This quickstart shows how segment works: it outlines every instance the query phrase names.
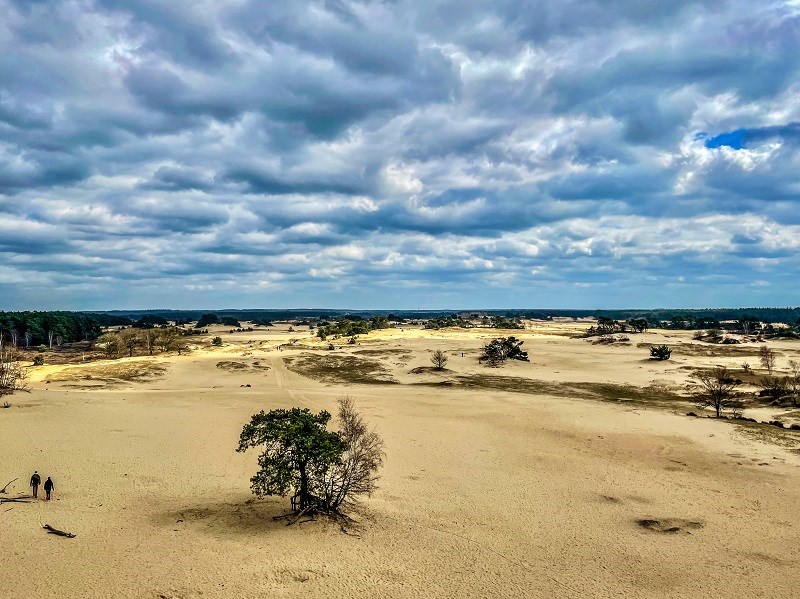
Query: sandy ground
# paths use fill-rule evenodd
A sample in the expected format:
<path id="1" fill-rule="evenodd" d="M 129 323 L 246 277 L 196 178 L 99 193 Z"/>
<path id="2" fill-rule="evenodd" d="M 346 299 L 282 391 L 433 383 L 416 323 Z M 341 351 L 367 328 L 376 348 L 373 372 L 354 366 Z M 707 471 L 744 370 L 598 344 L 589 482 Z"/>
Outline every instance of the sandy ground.
<path id="1" fill-rule="evenodd" d="M 191 355 L 147 358 L 167 365 L 166 374 L 145 382 L 112 384 L 96 380 L 54 382 L 63 367 L 32 368 L 33 392 L 12 396 L 12 408 L 0 411 L 0 485 L 18 476 L 7 497 L 28 492 L 27 480 L 34 469 L 55 480 L 54 501 L 0 505 L 0 597 L 637 597 L 792 597 L 800 593 L 800 458 L 791 440 L 781 445 L 762 442 L 730 423 L 683 417 L 683 406 L 672 411 L 601 401 L 411 384 L 443 375 L 409 373 L 415 366 L 428 366 L 431 349 L 447 350 L 451 374 L 493 374 L 549 380 L 685 386 L 690 367 L 720 363 L 741 364 L 742 356 L 675 355 L 669 362 L 651 363 L 639 342 L 692 343 L 688 334 L 658 332 L 632 336 L 630 346 L 601 347 L 563 335 L 575 325 L 537 325 L 521 333 L 532 360 L 494 370 L 477 365 L 477 350 L 490 332 L 396 330 L 376 332 L 334 352 L 353 355 L 368 348 L 400 385 L 345 385 L 320 382 L 288 370 L 283 359 L 309 350 L 276 348 L 294 338 L 296 345 L 322 347 L 303 330 L 224 334 L 223 348 L 195 350 Z M 333 411 L 340 395 L 350 395 L 386 441 L 387 458 L 379 490 L 359 511 L 360 538 L 345 535 L 334 525 L 322 521 L 290 527 L 271 519 L 285 510 L 288 499 L 254 500 L 248 488 L 257 455 L 234 453 L 242 425 L 258 410 L 295 405 Z M 800 344 L 779 343 L 780 363 L 800 354 Z M 54 537 L 40 529 L 46 523 L 78 534 L 74 539 Z M 681 530 L 664 533 L 640 527 L 641 518 Z M 220 361 L 238 361 L 248 368 L 233 371 L 216 367 Z"/>

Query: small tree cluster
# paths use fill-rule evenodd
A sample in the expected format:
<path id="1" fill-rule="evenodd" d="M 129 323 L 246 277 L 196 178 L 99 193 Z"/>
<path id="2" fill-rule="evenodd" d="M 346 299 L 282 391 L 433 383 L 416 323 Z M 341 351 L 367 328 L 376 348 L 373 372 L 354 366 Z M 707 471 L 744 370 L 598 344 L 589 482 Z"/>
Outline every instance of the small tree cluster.
<path id="1" fill-rule="evenodd" d="M 188 349 L 182 338 L 183 334 L 177 327 L 167 327 L 165 328 L 152 328 L 148 329 L 126 328 L 104 333 L 97 341 L 109 358 L 116 358 L 126 356 L 130 357 L 144 353 L 151 356 L 157 351 L 164 352 L 177 351 L 179 354 Z"/>
<path id="2" fill-rule="evenodd" d="M 513 336 L 503 338 L 497 338 L 484 345 L 480 361 L 485 362 L 491 366 L 499 366 L 509 359 L 525 361 L 529 361 L 528 353 L 520 349 L 524 342 Z"/>

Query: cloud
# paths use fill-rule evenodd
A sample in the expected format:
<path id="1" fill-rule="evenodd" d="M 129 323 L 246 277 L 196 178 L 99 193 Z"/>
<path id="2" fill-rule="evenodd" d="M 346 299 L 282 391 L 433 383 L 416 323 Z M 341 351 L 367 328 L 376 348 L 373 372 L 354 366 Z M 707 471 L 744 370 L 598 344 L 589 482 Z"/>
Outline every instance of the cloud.
<path id="1" fill-rule="evenodd" d="M 358 307 L 577 306 L 791 303 L 796 297 L 800 140 L 800 15 L 793 3 L 685 0 L 654 5 L 633 0 L 513 0 L 453 2 L 330 0 L 219 3 L 208 0 L 74 0 L 0 1 L 0 252 L 5 308 L 75 308 L 329 305 Z"/>

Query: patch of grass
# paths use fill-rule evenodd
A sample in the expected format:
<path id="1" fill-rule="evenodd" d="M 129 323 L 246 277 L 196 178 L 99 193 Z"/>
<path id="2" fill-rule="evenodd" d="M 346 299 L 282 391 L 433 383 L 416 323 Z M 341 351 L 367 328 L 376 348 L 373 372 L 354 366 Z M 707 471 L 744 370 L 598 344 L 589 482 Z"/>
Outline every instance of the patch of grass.
<path id="1" fill-rule="evenodd" d="M 118 384 L 128 382 L 146 382 L 164 376 L 168 369 L 167 365 L 153 361 L 133 361 L 124 363 L 81 367 L 69 367 L 54 373 L 48 377 L 48 381 L 59 382 L 85 381 L 90 380 L 105 384 Z"/>
<path id="2" fill-rule="evenodd" d="M 744 421 L 736 419 L 729 419 L 725 421 L 735 424 L 740 432 L 745 436 L 761 442 L 771 443 L 791 450 L 800 453 L 800 431 L 784 428 L 780 428 L 767 424 L 755 422 Z"/>
<path id="3" fill-rule="evenodd" d="M 438 369 L 433 366 L 420 366 L 412 369 L 410 371 L 411 374 L 426 374 L 430 373 L 437 374 L 441 374 L 452 373 L 453 371 L 449 369 L 445 368 Z"/>
<path id="4" fill-rule="evenodd" d="M 386 349 L 366 349 L 358 350 L 351 352 L 355 355 L 361 355 L 379 357 L 404 357 L 412 355 L 412 350 L 402 349 L 396 349 L 388 348 Z"/>
<path id="5" fill-rule="evenodd" d="M 376 361 L 345 354 L 320 354 L 304 353 L 299 355 L 283 358 L 284 363 L 288 369 L 303 376 L 328 383 L 357 384 L 394 384 L 398 382 L 392 378 L 386 368 L 380 363 Z"/>
<path id="6" fill-rule="evenodd" d="M 651 386 L 645 387 L 608 383 L 574 382 L 569 383 L 503 376 L 487 375 L 464 375 L 455 377 L 454 386 L 466 388 L 484 389 L 549 396 L 591 399 L 615 402 L 633 402 L 649 405 L 660 403 L 686 402 L 690 399 L 663 387 Z"/>
<path id="7" fill-rule="evenodd" d="M 216 368 L 229 372 L 241 372 L 239 373 L 264 371 L 269 370 L 269 366 L 263 365 L 256 361 L 251 364 L 235 361 L 221 361 L 216 364 Z"/>
<path id="8" fill-rule="evenodd" d="M 718 357 L 759 357 L 759 346 L 755 344 L 721 345 L 690 343 L 677 343 L 675 344 L 668 344 L 671 350 L 673 356 L 695 356 Z M 656 344 L 652 343 L 638 343 L 636 348 L 647 349 Z"/>

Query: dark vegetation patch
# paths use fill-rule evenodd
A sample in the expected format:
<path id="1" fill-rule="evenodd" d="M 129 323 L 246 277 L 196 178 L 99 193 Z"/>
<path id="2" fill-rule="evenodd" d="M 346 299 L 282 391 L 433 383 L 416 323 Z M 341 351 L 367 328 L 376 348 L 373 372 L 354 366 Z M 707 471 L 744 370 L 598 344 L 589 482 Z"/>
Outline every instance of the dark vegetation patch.
<path id="1" fill-rule="evenodd" d="M 510 392 L 563 397 L 592 399 L 617 402 L 634 402 L 651 405 L 660 402 L 685 402 L 688 398 L 664 387 L 650 386 L 646 387 L 609 383 L 575 382 L 561 382 L 492 375 L 464 375 L 455 377 L 452 385 L 464 388 L 485 389 Z"/>
<path id="2" fill-rule="evenodd" d="M 367 349 L 357 350 L 352 352 L 353 355 L 360 355 L 376 357 L 403 358 L 411 356 L 412 350 L 387 348 L 385 349 Z"/>
<path id="3" fill-rule="evenodd" d="M 393 384 L 398 382 L 391 377 L 388 371 L 380 362 L 345 354 L 320 354 L 304 353 L 299 355 L 283 358 L 284 363 L 289 370 L 306 377 L 328 383 L 357 384 Z"/>
<path id="4" fill-rule="evenodd" d="M 719 345 L 709 345 L 693 343 L 681 343 L 669 345 L 673 355 L 694 356 L 723 357 L 759 357 L 759 346 L 755 345 L 751 346 Z M 644 349 L 648 349 L 654 344 L 650 343 L 638 343 L 637 348 Z"/>
<path id="5" fill-rule="evenodd" d="M 669 405 L 675 402 L 685 402 L 691 399 L 662 386 L 639 387 L 614 383 L 602 383 L 580 382 L 565 383 L 507 376 L 479 375 L 459 375 L 447 382 L 447 386 L 471 389 L 489 389 L 495 391 L 507 391 L 511 393 L 527 393 L 533 395 L 545 395 L 616 402 L 625 402 L 653 406 L 659 404 Z M 441 386 L 443 383 L 422 382 L 415 385 Z"/>
<path id="6" fill-rule="evenodd" d="M 725 421 L 734 423 L 743 435 L 759 442 L 770 443 L 780 446 L 795 452 L 800 453 L 800 430 L 780 427 L 766 423 L 755 422 L 742 419 L 728 419 Z"/>
<path id="7" fill-rule="evenodd" d="M 691 533 L 692 530 L 697 530 L 703 527 L 703 523 L 699 521 L 693 521 L 680 518 L 664 518 L 660 519 L 639 519 L 635 522 L 641 527 L 648 530 L 661 533 Z"/>
<path id="8" fill-rule="evenodd" d="M 441 374 L 452 373 L 453 371 L 449 369 L 445 368 L 438 369 L 433 366 L 421 366 L 411 369 L 410 372 L 412 374 L 420 374 L 437 373 Z"/>
<path id="9" fill-rule="evenodd" d="M 264 365 L 257 361 L 250 363 L 235 361 L 221 361 L 216 364 L 216 368 L 229 372 L 242 372 L 240 373 L 251 372 L 265 371 L 269 370 L 269 366 Z"/>

